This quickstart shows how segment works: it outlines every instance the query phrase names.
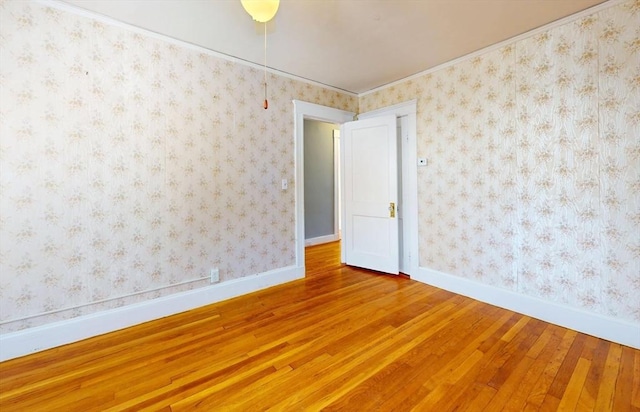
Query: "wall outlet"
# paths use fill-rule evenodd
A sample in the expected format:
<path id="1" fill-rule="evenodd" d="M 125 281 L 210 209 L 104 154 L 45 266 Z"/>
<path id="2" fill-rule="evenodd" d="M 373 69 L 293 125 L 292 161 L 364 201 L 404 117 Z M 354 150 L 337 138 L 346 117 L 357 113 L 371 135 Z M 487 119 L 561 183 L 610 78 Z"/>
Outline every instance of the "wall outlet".
<path id="1" fill-rule="evenodd" d="M 216 283 L 220 281 L 219 274 L 219 269 L 217 268 L 212 268 L 210 271 L 210 279 L 211 283 Z"/>

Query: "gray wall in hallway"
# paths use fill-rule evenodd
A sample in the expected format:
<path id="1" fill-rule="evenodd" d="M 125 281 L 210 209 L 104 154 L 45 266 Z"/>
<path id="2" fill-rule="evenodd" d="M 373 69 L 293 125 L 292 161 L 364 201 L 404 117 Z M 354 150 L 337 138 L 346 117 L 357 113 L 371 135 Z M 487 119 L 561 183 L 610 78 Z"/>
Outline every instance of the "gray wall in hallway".
<path id="1" fill-rule="evenodd" d="M 334 153 L 333 132 L 338 126 L 328 123 L 312 120 L 304 120 L 304 195 L 305 219 L 305 238 L 309 239 L 334 234 Z"/>

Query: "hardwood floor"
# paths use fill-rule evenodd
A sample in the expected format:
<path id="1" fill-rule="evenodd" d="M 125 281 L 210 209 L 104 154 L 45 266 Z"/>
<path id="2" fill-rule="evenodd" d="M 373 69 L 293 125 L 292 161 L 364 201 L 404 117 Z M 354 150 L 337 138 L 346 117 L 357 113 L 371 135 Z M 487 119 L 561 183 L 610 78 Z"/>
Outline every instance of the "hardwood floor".
<path id="1" fill-rule="evenodd" d="M 0 364 L 0 411 L 123 411 L 158 410 L 253 411 L 270 409 L 280 411 L 501 411 L 571 410 L 582 411 L 640 411 L 640 351 L 635 350 L 469 299 L 410 280 L 339 265 L 336 242 L 307 249 L 308 275 L 305 279 L 91 339 Z"/>

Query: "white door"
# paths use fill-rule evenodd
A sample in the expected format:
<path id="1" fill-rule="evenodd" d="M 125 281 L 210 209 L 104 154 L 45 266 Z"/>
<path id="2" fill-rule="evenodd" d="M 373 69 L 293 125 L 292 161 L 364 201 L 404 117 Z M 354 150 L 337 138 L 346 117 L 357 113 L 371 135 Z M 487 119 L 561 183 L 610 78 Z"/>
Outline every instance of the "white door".
<path id="1" fill-rule="evenodd" d="M 398 223 L 396 207 L 398 203 L 396 116 L 392 115 L 345 123 L 341 135 L 344 142 L 344 193 L 345 209 L 344 236 L 345 260 L 347 264 L 393 274 L 399 273 Z"/>

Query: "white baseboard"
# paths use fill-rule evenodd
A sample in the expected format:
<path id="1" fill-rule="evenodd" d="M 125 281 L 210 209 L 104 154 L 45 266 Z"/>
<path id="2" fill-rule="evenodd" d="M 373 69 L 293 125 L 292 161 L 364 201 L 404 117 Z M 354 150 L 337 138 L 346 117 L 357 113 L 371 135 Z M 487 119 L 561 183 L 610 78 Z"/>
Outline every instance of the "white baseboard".
<path id="1" fill-rule="evenodd" d="M 621 344 L 640 349 L 640 325 L 606 316 L 589 312 L 579 309 L 487 285 L 478 282 L 426 268 L 420 267 L 417 273 L 412 275 L 411 279 L 478 300 L 489 304 L 507 309 L 551 323 Z"/>
<path id="2" fill-rule="evenodd" d="M 121 329 L 152 320 L 168 316 L 284 283 L 304 277 L 304 267 L 293 266 L 228 281 L 139 303 L 23 330 L 0 335 L 0 361 L 11 359 Z"/>
<path id="3" fill-rule="evenodd" d="M 311 246 L 320 244 L 327 243 L 340 240 L 340 239 L 339 235 L 335 234 L 331 234 L 331 235 L 322 236 L 308 239 L 305 240 L 305 246 Z"/>

